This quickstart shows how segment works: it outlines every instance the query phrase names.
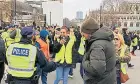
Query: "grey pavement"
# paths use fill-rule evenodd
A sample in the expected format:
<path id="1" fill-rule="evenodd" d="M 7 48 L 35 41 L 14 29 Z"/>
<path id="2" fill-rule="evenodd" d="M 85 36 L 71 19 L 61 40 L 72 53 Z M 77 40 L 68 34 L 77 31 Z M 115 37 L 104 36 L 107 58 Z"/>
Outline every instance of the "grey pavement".
<path id="1" fill-rule="evenodd" d="M 132 57 L 131 63 L 135 65 L 134 68 L 130 68 L 128 69 L 128 73 L 130 78 L 128 82 L 127 80 L 127 83 L 124 84 L 140 84 L 140 50 L 139 52 L 137 49 L 136 54 L 138 56 Z M 82 78 L 80 77 L 79 64 L 77 64 L 77 68 L 75 69 L 74 70 L 74 75 L 73 79 L 69 78 L 68 83 L 69 84 L 83 84 Z M 48 84 L 53 84 L 53 83 L 55 79 L 55 73 L 56 75 L 55 71 L 48 74 Z M 39 84 L 42 84 L 40 80 Z M 2 84 L 5 84 L 3 81 Z M 62 82 L 58 83 L 61 84 L 62 84 Z"/>

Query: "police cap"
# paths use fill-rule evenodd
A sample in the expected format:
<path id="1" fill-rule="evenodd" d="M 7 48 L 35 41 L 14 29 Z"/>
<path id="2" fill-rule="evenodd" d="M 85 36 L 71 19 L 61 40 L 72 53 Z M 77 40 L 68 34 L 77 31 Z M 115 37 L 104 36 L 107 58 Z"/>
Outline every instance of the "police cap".
<path id="1" fill-rule="evenodd" d="M 21 35 L 23 36 L 32 37 L 33 33 L 33 28 L 31 27 L 23 27 L 21 30 Z"/>

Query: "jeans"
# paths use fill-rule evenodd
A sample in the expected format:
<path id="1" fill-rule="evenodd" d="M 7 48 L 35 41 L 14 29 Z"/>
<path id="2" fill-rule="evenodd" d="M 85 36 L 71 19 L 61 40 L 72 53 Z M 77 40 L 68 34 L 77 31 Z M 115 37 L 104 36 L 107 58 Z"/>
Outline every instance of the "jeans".
<path id="1" fill-rule="evenodd" d="M 56 68 L 56 81 L 55 79 L 54 84 L 58 84 L 61 79 L 62 77 L 63 79 L 63 84 L 68 84 L 68 78 L 69 72 L 71 67 L 68 67 L 60 66 Z"/>
<path id="2" fill-rule="evenodd" d="M 47 73 L 45 72 L 41 69 L 39 64 L 37 64 L 37 75 L 41 76 L 41 78 L 42 84 L 47 84 Z"/>
<path id="3" fill-rule="evenodd" d="M 69 76 L 70 74 L 72 77 L 73 73 L 73 68 L 71 67 L 69 72 Z"/>
<path id="4" fill-rule="evenodd" d="M 117 84 L 121 84 L 121 80 L 120 77 L 117 77 Z"/>
<path id="5" fill-rule="evenodd" d="M 43 71 L 42 72 L 41 76 L 42 84 L 47 84 L 47 73 Z"/>

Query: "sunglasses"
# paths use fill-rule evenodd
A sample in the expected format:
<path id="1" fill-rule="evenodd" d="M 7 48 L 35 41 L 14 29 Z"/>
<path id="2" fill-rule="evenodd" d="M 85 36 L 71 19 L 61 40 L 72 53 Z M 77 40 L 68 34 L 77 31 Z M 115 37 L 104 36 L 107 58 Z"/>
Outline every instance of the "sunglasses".
<path id="1" fill-rule="evenodd" d="M 114 40 L 120 40 L 118 38 L 114 38 Z"/>

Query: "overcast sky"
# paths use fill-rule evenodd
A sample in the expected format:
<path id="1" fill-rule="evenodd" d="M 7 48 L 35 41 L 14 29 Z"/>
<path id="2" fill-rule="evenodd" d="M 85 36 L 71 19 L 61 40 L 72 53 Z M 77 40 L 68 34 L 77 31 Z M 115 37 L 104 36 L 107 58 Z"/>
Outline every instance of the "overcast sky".
<path id="1" fill-rule="evenodd" d="M 85 15 L 89 10 L 90 9 L 96 9 L 100 7 L 100 4 L 102 0 L 64 0 L 63 13 L 64 17 L 68 17 L 70 19 L 74 19 L 76 16 L 76 11 L 83 11 L 84 13 L 84 17 Z"/>
<path id="2" fill-rule="evenodd" d="M 74 19 L 76 16 L 76 12 L 79 11 L 83 11 L 84 15 L 85 17 L 85 15 L 89 10 L 90 9 L 96 9 L 100 7 L 100 4 L 102 0 L 64 0 L 63 3 L 64 1 L 63 6 L 63 16 L 69 18 L 70 19 Z M 25 1 L 23 0 L 18 0 L 21 1 Z"/>

